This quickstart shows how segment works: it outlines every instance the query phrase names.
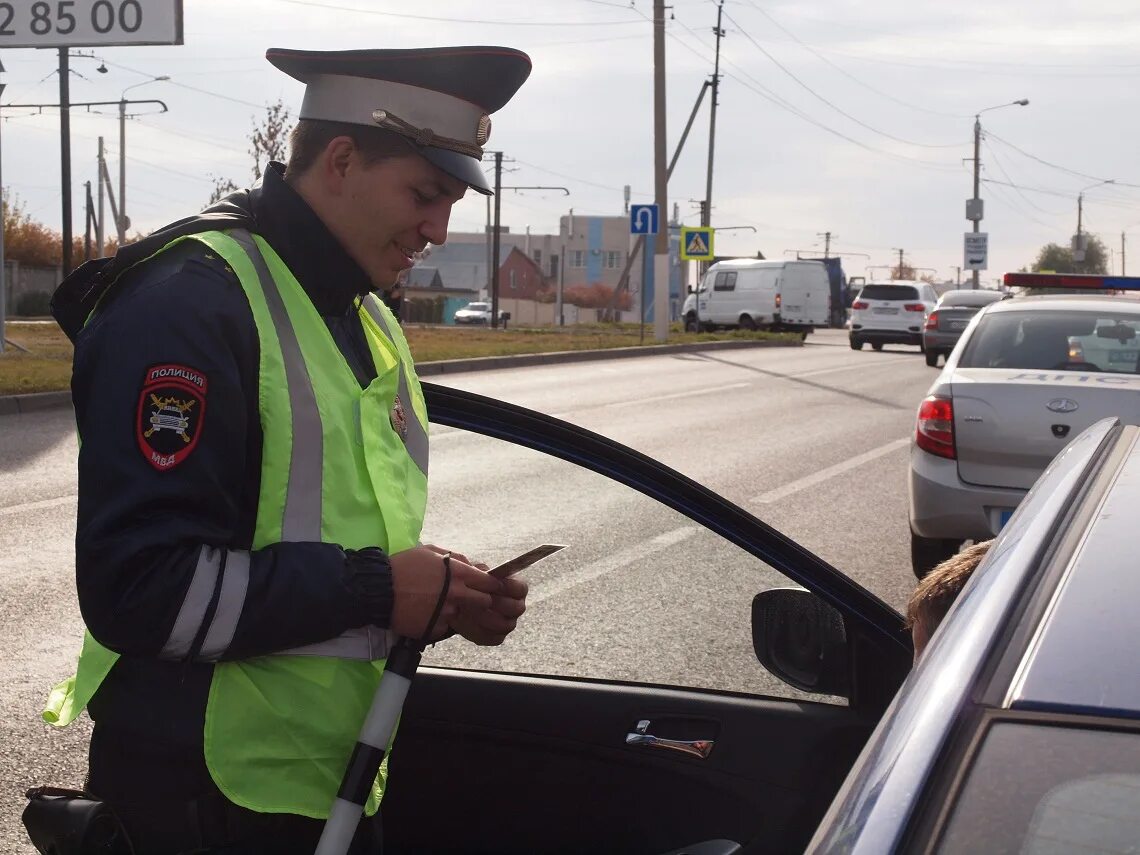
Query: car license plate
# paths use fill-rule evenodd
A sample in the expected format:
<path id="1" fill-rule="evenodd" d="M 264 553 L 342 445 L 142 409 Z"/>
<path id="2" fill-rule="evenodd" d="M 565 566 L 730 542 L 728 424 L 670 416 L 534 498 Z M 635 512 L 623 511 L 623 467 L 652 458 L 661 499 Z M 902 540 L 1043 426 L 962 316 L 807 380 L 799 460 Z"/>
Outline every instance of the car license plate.
<path id="1" fill-rule="evenodd" d="M 960 320 L 956 321 L 952 321 L 950 324 L 950 329 L 955 330 L 963 330 L 969 325 L 969 321 Z"/>
<path id="2" fill-rule="evenodd" d="M 896 308 L 877 307 L 873 309 L 873 313 L 879 315 L 897 315 L 899 310 Z"/>
<path id="3" fill-rule="evenodd" d="M 1006 509 L 999 512 L 999 532 L 1006 525 L 1014 513 L 1014 509 Z"/>

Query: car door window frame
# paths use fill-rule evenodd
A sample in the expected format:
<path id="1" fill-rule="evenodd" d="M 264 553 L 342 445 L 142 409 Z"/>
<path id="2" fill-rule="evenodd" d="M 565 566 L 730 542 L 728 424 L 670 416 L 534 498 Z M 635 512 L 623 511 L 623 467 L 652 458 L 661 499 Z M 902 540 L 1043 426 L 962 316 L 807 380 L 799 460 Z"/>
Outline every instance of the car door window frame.
<path id="1" fill-rule="evenodd" d="M 431 422 L 501 439 L 571 462 L 621 483 L 688 517 L 819 596 L 843 614 L 853 654 L 852 708 L 885 709 L 910 669 L 913 654 L 909 633 L 903 628 L 901 616 L 887 604 L 810 551 L 731 502 L 667 466 L 613 440 L 551 416 L 466 391 L 424 382 L 422 386 Z"/>

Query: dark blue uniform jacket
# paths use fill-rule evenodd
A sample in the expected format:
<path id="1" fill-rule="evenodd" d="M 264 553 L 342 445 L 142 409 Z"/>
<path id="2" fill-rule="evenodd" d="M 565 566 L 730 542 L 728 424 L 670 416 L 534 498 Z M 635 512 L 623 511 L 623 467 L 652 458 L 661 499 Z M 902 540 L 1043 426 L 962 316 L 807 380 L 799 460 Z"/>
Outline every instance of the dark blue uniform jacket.
<path id="1" fill-rule="evenodd" d="M 76 344 L 72 390 L 80 438 L 76 581 L 83 619 L 96 639 L 122 656 L 88 708 L 96 726 L 92 746 L 92 778 L 104 789 L 154 798 L 191 798 L 209 785 L 202 757 L 202 727 L 212 665 L 191 653 L 179 662 L 158 657 L 175 623 L 204 544 L 237 551 L 251 549 L 262 464 L 262 433 L 258 415 L 259 343 L 250 307 L 235 274 L 200 242 L 190 240 L 139 265 L 177 235 L 239 226 L 264 236 L 300 281 L 364 387 L 375 375 L 355 310 L 356 300 L 374 286 L 273 164 L 260 187 L 232 195 L 202 215 L 179 222 L 119 252 L 115 259 L 86 263 L 61 286 L 52 305 L 54 314 Z M 352 627 L 391 622 L 391 572 L 383 562 L 362 561 L 330 543 L 279 543 L 252 553 L 248 593 L 235 634 L 223 659 L 241 659 L 334 637 Z M 194 384 L 163 388 L 154 382 L 156 371 Z M 195 399 L 187 414 L 159 403 Z M 145 435 L 153 417 L 166 429 Z M 187 395 L 165 396 L 169 388 L 192 390 Z M 99 306 L 85 326 L 84 321 L 96 300 Z"/>

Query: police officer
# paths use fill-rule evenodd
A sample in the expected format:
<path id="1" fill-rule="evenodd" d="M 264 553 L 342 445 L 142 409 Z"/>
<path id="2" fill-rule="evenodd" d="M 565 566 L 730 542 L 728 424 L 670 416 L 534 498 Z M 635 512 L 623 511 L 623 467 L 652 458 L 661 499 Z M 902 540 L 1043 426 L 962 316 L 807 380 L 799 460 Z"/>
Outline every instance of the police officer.
<path id="1" fill-rule="evenodd" d="M 500 644 L 525 608 L 526 584 L 498 580 L 454 551 L 447 572 L 440 547 L 420 545 L 428 472 L 426 406 L 400 326 L 373 289 L 389 289 L 427 243 L 444 243 L 451 207 L 470 189 L 490 193 L 480 162 L 492 114 L 510 99 L 531 71 L 528 56 L 507 48 L 459 47 L 417 50 L 310 52 L 270 49 L 268 61 L 307 86 L 287 165 L 271 164 L 261 185 L 80 269 L 56 292 L 53 313 L 75 342 L 73 394 L 80 440 L 76 575 L 81 612 L 88 628 L 76 675 L 53 690 L 44 718 L 63 726 L 87 707 L 93 721 L 88 789 L 116 810 L 140 854 L 190 851 L 312 852 L 396 635 L 436 639 L 455 632 L 478 644 Z M 377 777 L 353 850 L 377 851 L 383 776 Z"/>

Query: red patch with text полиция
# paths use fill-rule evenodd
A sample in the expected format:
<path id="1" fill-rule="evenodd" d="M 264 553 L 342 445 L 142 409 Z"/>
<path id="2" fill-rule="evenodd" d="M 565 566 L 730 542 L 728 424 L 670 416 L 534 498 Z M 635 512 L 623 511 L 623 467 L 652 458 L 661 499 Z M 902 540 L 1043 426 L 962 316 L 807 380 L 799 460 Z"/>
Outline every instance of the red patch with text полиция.
<path id="1" fill-rule="evenodd" d="M 137 408 L 136 433 L 140 450 L 148 462 L 158 471 L 166 471 L 184 462 L 196 446 L 202 429 L 206 405 L 207 379 L 203 373 L 184 365 L 164 364 L 149 368 L 146 373 Z"/>

